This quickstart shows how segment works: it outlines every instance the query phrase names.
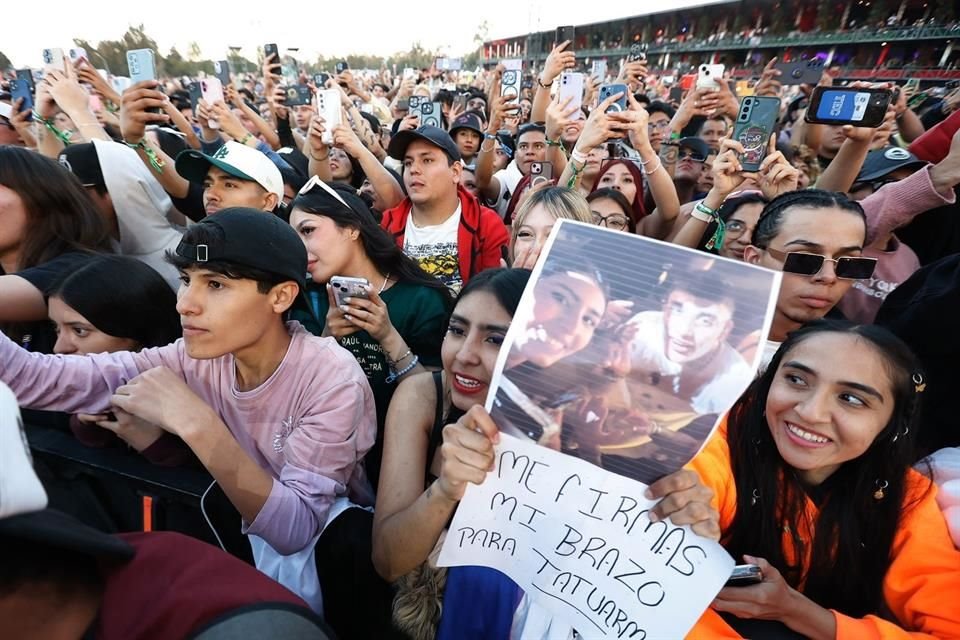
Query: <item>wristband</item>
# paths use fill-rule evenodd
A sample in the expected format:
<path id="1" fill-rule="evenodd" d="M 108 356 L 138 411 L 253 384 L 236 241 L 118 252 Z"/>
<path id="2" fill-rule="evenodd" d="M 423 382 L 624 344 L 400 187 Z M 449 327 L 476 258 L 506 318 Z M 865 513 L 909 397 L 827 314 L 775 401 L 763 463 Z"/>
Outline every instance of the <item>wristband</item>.
<path id="1" fill-rule="evenodd" d="M 156 152 L 145 143 L 145 139 L 142 139 L 134 144 L 122 139 L 122 141 L 126 146 L 135 150 L 140 149 L 147 155 L 149 163 L 154 170 L 158 173 L 162 173 L 166 163 L 157 156 Z"/>
<path id="2" fill-rule="evenodd" d="M 701 201 L 699 201 L 691 213 L 691 216 L 701 221 L 709 223 L 714 220 L 716 212 L 717 211 L 708 207 Z"/>
<path id="3" fill-rule="evenodd" d="M 562 149 L 563 145 L 562 140 L 558 138 L 557 140 L 550 140 L 549 138 L 545 138 L 545 142 L 548 146 L 561 147 Z"/>
<path id="4" fill-rule="evenodd" d="M 241 140 L 238 141 L 240 144 L 246 146 L 247 142 L 254 137 L 252 133 L 248 132 L 246 136 Z"/>
<path id="5" fill-rule="evenodd" d="M 538 75 L 537 80 L 537 84 L 542 88 L 548 90 L 552 87 L 553 83 L 554 82 L 552 82 L 547 85 L 545 85 L 542 81 Z"/>
<path id="6" fill-rule="evenodd" d="M 671 132 L 669 139 L 671 141 L 677 141 L 681 139 L 681 135 L 680 133 L 673 131 L 675 132 Z"/>
<path id="7" fill-rule="evenodd" d="M 487 132 L 484 132 L 483 137 L 486 140 L 496 140 L 496 136 L 495 134 L 491 134 Z"/>
<path id="8" fill-rule="evenodd" d="M 570 160 L 576 162 L 580 163 L 582 165 L 587 162 L 587 155 L 580 151 L 575 147 L 570 154 Z"/>
<path id="9" fill-rule="evenodd" d="M 480 153 L 488 153 L 494 151 L 495 147 L 495 142 L 488 148 L 484 148 L 484 145 L 489 141 L 494 141 L 496 136 L 487 137 L 483 142 L 480 147 Z"/>
<path id="10" fill-rule="evenodd" d="M 725 234 L 725 225 L 723 221 L 719 216 L 716 210 L 708 208 L 701 200 L 694 209 L 691 215 L 699 220 L 706 222 L 715 222 L 717 227 L 713 234 L 705 245 L 706 250 L 716 249 L 718 250 L 722 248 Z"/>

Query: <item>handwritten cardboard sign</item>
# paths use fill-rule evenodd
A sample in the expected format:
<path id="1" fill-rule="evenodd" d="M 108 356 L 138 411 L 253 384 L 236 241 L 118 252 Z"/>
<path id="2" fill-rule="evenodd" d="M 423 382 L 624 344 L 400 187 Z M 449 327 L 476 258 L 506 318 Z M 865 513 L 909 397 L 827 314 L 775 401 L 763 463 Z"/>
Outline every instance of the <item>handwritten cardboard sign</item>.
<path id="1" fill-rule="evenodd" d="M 501 570 L 547 610 L 589 638 L 679 638 L 691 629 L 732 571 L 735 562 L 718 544 L 695 535 L 689 528 L 651 520 L 650 510 L 656 503 L 643 498 L 644 485 L 568 455 L 504 434 L 496 453 L 496 466 L 481 485 L 470 485 L 450 527 L 440 558 L 441 566 L 480 565 Z"/>

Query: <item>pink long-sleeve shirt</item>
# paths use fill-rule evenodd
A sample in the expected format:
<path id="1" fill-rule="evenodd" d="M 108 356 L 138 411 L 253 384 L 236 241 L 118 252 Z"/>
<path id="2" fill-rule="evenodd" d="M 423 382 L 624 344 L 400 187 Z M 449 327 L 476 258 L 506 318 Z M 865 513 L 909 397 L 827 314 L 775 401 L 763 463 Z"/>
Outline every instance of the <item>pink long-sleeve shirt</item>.
<path id="1" fill-rule="evenodd" d="M 888 294 L 920 268 L 919 260 L 912 249 L 898 240 L 895 236 L 883 247 L 874 246 L 877 241 L 886 237 L 896 229 L 909 223 L 914 217 L 932 209 L 956 202 L 952 189 L 943 194 L 935 190 L 930 174 L 930 165 L 901 180 L 885 185 L 862 201 L 867 220 L 867 246 L 863 252 L 865 256 L 878 258 L 874 275 L 868 280 L 856 281 L 836 306 L 846 318 L 857 323 L 873 323 L 879 309 Z"/>
<path id="2" fill-rule="evenodd" d="M 237 390 L 233 355 L 199 361 L 188 356 L 182 339 L 168 346 L 133 353 L 127 352 L 81 356 L 44 355 L 25 351 L 0 333 L 0 379 L 12 388 L 22 407 L 78 413 L 97 413 L 109 410 L 112 391 L 150 368 L 165 366 L 184 379 L 187 385 L 220 416 L 243 450 L 274 478 L 271 493 L 253 523 L 244 523 L 243 531 L 261 537 L 278 552 L 287 555 L 301 550 L 322 530 L 332 500 L 365 483 L 361 460 L 373 444 L 376 434 L 375 404 L 367 379 L 355 358 L 332 339 L 310 335 L 298 322 L 286 325 L 292 339 L 285 357 L 270 378 L 252 391 Z"/>

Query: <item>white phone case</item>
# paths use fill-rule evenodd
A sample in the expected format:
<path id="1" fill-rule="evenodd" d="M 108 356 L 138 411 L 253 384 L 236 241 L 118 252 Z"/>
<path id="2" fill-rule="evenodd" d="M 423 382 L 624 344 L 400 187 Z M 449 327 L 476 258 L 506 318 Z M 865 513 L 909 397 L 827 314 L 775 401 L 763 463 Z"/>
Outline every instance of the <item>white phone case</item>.
<path id="1" fill-rule="evenodd" d="M 722 64 L 702 64 L 699 68 L 696 83 L 696 88 L 719 88 L 724 76 L 725 66 Z"/>
<path id="2" fill-rule="evenodd" d="M 333 130 L 341 121 L 341 102 L 339 89 L 324 89 L 317 92 L 317 101 L 318 113 L 324 120 L 324 126 L 325 130 L 321 140 L 326 144 L 330 146 L 333 142 Z"/>
<path id="3" fill-rule="evenodd" d="M 224 97 L 222 84 L 218 77 L 208 77 L 200 80 L 201 90 L 201 97 L 208 105 L 212 105 L 215 101 L 224 101 Z M 208 124 L 209 128 L 216 129 L 220 128 L 219 122 L 214 119 L 209 119 Z"/>
<path id="4" fill-rule="evenodd" d="M 66 72 L 64 65 L 64 53 L 62 48 L 52 48 L 48 49 L 44 49 L 43 52 L 44 72 L 47 73 L 52 70 L 57 70 L 62 72 Z"/>
<path id="5" fill-rule="evenodd" d="M 585 77 L 583 73 L 575 72 L 565 72 L 561 74 L 559 90 L 559 102 L 562 104 L 568 96 L 573 98 L 567 106 L 578 108 L 571 118 L 575 119 L 583 118 L 582 109 L 581 111 L 584 88 Z"/>

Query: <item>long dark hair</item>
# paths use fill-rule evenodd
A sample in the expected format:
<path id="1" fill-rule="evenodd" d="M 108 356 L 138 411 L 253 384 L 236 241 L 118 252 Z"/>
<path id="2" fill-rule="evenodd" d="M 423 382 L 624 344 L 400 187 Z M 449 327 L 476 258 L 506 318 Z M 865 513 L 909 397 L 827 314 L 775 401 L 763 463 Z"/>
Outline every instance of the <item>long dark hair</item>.
<path id="1" fill-rule="evenodd" d="M 628 221 L 628 231 L 635 234 L 636 225 L 633 219 L 633 214 L 632 205 L 620 191 L 608 187 L 592 190 L 586 197 L 588 204 L 600 199 L 607 199 L 611 200 L 617 204 Z"/>
<path id="2" fill-rule="evenodd" d="M 918 361 L 908 347 L 890 332 L 875 325 L 855 325 L 845 322 L 820 320 L 789 334 L 764 372 L 751 385 L 734 406 L 728 417 L 728 441 L 737 494 L 736 514 L 721 542 L 736 559 L 748 554 L 765 558 L 780 571 L 788 583 L 822 606 L 856 617 L 883 612 L 883 581 L 890 565 L 893 540 L 901 520 L 918 498 L 907 493 L 907 476 L 915 459 L 919 395 L 914 377 L 920 374 Z M 816 490 L 819 513 L 812 542 L 799 540 L 798 533 L 805 531 L 806 493 L 794 470 L 783 461 L 770 433 L 765 412 L 766 398 L 783 359 L 800 343 L 825 333 L 840 333 L 855 336 L 868 348 L 872 348 L 884 358 L 894 395 L 894 410 L 890 420 L 864 454 L 843 464 Z M 783 546 L 784 532 L 792 532 L 797 553 L 788 555 Z M 883 500 L 874 498 L 878 482 L 886 482 Z M 811 563 L 805 573 L 804 564 L 808 555 Z"/>
<path id="3" fill-rule="evenodd" d="M 346 205 L 320 187 L 315 187 L 307 193 L 298 195 L 291 203 L 290 210 L 299 209 L 307 213 L 328 217 L 340 228 L 352 228 L 358 230 L 361 243 L 366 254 L 381 273 L 388 274 L 398 281 L 413 283 L 442 291 L 449 306 L 452 302 L 448 289 L 441 281 L 425 273 L 416 262 L 404 254 L 391 235 L 378 224 L 373 214 L 364 202 L 347 186 L 335 183 L 326 185 L 340 196 Z"/>
<path id="4" fill-rule="evenodd" d="M 176 295 L 165 280 L 151 267 L 133 258 L 122 256 L 99 256 L 86 263 L 79 269 L 58 283 L 50 293 L 50 297 L 57 297 L 85 318 L 97 329 L 111 336 L 132 339 L 142 348 L 157 347 L 172 343 L 183 334 L 176 306 Z"/>
<path id="5" fill-rule="evenodd" d="M 109 229 L 101 215 L 77 178 L 54 160 L 23 148 L 0 145 L 0 185 L 15 191 L 22 201 L 27 212 L 28 222 L 21 246 L 18 270 L 36 266 L 69 252 L 111 252 Z"/>

